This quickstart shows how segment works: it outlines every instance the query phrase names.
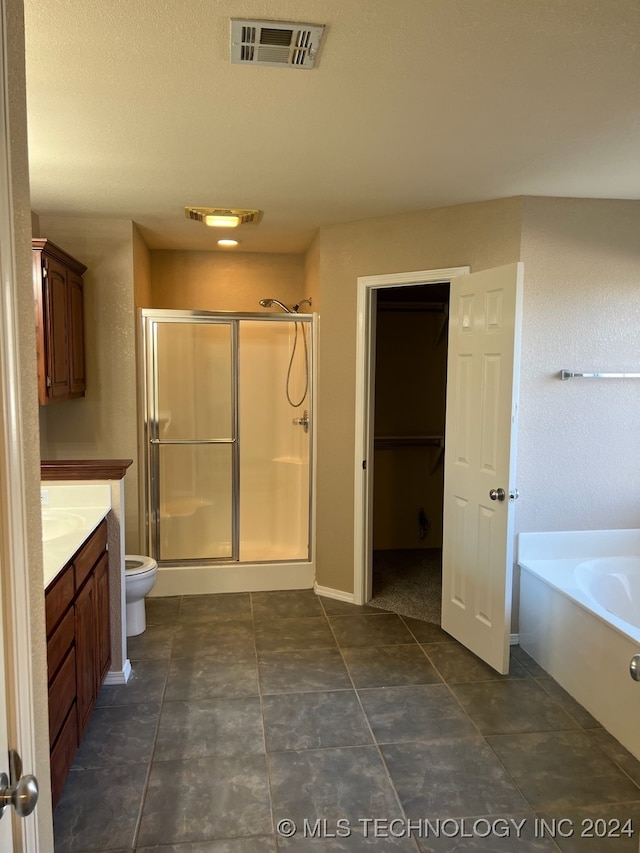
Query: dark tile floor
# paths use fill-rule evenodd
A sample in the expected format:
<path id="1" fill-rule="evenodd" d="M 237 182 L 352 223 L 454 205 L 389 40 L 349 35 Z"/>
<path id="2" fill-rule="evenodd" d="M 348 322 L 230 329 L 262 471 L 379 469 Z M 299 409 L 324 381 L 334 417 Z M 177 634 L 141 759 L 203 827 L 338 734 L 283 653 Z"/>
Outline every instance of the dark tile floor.
<path id="1" fill-rule="evenodd" d="M 640 765 L 520 649 L 513 649 L 511 673 L 502 678 L 433 624 L 317 597 L 308 591 L 149 599 L 147 632 L 129 642 L 133 671 L 129 685 L 104 687 L 55 814 L 56 853 L 143 853 L 262 853 L 318 851 L 460 851 L 637 853 L 640 834 Z"/>

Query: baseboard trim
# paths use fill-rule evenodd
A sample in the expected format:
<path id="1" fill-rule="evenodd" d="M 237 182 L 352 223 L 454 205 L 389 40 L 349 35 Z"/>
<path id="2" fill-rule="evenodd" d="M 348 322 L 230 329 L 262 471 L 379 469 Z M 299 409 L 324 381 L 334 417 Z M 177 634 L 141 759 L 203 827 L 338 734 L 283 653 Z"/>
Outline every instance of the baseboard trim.
<path id="1" fill-rule="evenodd" d="M 316 581 L 314 584 L 314 590 L 317 595 L 353 604 L 354 602 L 354 594 L 319 585 Z"/>
<path id="2" fill-rule="evenodd" d="M 127 657 L 122 670 L 110 670 L 106 676 L 103 683 L 106 685 L 119 685 L 126 684 L 130 677 L 132 669 L 130 661 Z"/>

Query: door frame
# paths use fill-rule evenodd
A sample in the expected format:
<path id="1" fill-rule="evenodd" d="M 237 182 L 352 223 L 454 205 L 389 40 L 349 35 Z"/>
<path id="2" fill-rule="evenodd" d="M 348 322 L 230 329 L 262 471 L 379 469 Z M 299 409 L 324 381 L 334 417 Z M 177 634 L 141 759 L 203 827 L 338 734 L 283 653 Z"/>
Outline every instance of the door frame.
<path id="1" fill-rule="evenodd" d="M 6 681 L 6 707 L 9 745 L 19 751 L 26 772 L 34 772 L 36 764 L 35 706 L 33 658 L 31 643 L 31 617 L 28 567 L 30 563 L 26 492 L 24 478 L 23 417 L 21 403 L 21 373 L 19 364 L 20 336 L 14 217 L 25 211 L 14 209 L 11 173 L 12 160 L 9 127 L 9 102 L 7 56 L 7 8 L 3 1 L 0 10 L 0 189 L 0 369 L 0 554 L 2 593 L 2 624 Z M 29 818 L 17 820 L 12 808 L 3 818 L 13 822 L 13 843 L 15 852 L 32 853 L 40 849 L 37 811 Z M 1 770 L 8 770 L 8 756 L 0 756 Z M 48 772 L 48 764 L 38 767 L 40 774 Z M 45 795 L 49 788 L 48 781 L 41 787 Z M 43 798 L 39 810 L 47 808 Z M 33 388 L 35 393 L 35 359 Z"/>
<path id="2" fill-rule="evenodd" d="M 376 291 L 380 289 L 428 284 L 449 283 L 454 278 L 471 273 L 471 266 L 357 277 L 356 383 L 355 404 L 354 510 L 354 603 L 362 605 L 371 599 L 373 578 L 372 557 L 373 475 L 374 403 L 376 320 Z"/>

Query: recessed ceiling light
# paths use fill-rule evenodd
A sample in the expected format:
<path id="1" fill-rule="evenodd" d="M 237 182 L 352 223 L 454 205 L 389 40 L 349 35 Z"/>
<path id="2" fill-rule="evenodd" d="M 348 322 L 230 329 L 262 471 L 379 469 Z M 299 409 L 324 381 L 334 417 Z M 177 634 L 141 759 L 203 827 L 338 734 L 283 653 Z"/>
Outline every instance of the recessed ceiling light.
<path id="1" fill-rule="evenodd" d="M 217 242 L 218 245 L 224 247 L 234 247 L 238 245 L 240 241 L 233 239 L 219 239 Z"/>

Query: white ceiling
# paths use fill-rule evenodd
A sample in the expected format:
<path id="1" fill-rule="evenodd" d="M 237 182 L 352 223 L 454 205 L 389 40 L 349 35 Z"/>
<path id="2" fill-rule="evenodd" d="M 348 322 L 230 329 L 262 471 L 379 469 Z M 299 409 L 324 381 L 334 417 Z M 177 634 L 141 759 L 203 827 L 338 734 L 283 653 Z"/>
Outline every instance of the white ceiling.
<path id="1" fill-rule="evenodd" d="M 184 205 L 259 208 L 265 212 L 260 225 L 236 228 L 241 252 L 303 252 L 320 226 L 402 212 L 519 194 L 640 199 L 640 2 L 636 0 L 25 0 L 29 136 L 32 206 L 37 213 L 134 219 L 151 248 L 214 249 L 220 231 L 185 219 Z M 315 70 L 242 66 L 230 64 L 230 20 L 233 16 L 327 24 Z"/>

